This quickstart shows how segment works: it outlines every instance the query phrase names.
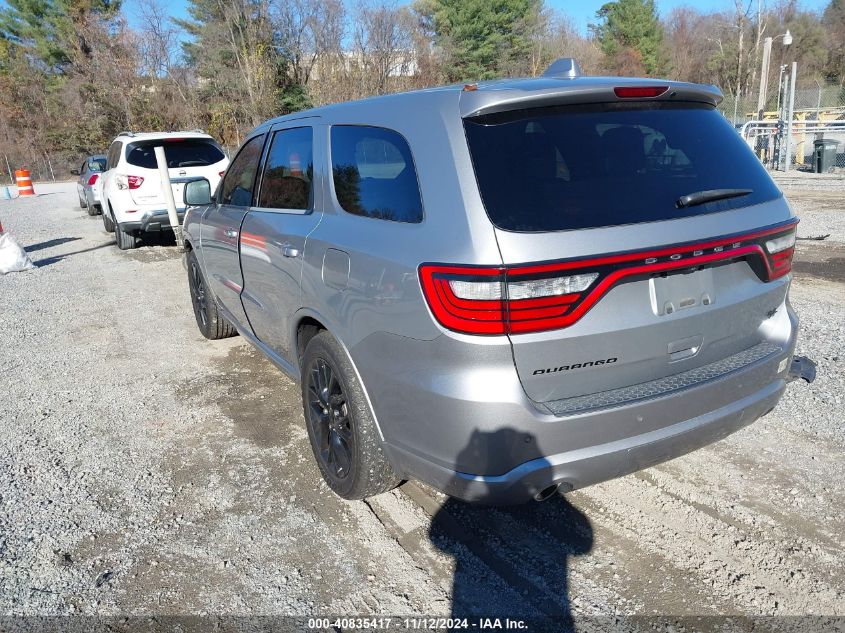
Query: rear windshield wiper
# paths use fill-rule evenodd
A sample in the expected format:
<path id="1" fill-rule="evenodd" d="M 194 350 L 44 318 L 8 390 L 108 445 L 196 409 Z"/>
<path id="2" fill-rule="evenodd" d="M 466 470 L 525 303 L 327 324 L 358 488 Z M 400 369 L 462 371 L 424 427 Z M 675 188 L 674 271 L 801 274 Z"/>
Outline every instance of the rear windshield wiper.
<path id="1" fill-rule="evenodd" d="M 743 196 L 750 194 L 754 191 L 750 189 L 716 189 L 712 190 L 707 190 L 691 193 L 680 197 L 676 202 L 677 208 L 683 208 L 697 205 L 713 201 L 726 199 Z"/>

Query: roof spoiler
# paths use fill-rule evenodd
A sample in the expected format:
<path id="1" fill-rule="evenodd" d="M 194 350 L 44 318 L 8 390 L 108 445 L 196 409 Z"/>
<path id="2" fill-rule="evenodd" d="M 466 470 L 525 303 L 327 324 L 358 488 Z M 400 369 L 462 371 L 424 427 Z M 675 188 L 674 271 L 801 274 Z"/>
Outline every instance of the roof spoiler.
<path id="1" fill-rule="evenodd" d="M 582 75 L 582 71 L 580 66 L 575 58 L 564 57 L 556 60 L 549 65 L 547 69 L 543 72 L 542 76 L 552 78 L 566 78 L 570 79 L 578 77 Z"/>
<path id="2" fill-rule="evenodd" d="M 698 102 L 715 106 L 722 101 L 722 94 L 715 86 L 641 78 L 611 77 L 584 77 L 574 81 L 560 82 L 554 76 L 525 80 L 510 87 L 497 84 L 488 88 L 479 86 L 479 90 L 461 93 L 460 104 L 460 114 L 463 119 L 510 111 L 553 106 L 610 103 L 626 100 L 616 94 L 617 89 L 628 87 L 638 88 L 657 86 L 661 88 L 660 96 L 643 98 L 642 101 Z"/>

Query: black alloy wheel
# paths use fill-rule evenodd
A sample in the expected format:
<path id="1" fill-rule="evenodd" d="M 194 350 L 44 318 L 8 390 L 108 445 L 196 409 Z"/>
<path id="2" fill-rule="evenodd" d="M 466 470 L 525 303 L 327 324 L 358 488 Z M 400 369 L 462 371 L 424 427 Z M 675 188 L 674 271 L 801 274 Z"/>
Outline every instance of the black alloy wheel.
<path id="1" fill-rule="evenodd" d="M 347 399 L 337 373 L 324 358 L 316 357 L 308 368 L 306 379 L 307 383 L 308 423 L 311 428 L 316 445 L 316 452 L 324 473 L 339 483 L 348 478 L 354 467 L 355 441 Z"/>
<path id="2" fill-rule="evenodd" d="M 195 314 L 201 326 L 201 330 L 207 328 L 209 323 L 208 310 L 208 299 L 202 274 L 195 258 L 191 258 L 189 262 L 190 268 L 190 291 Z"/>

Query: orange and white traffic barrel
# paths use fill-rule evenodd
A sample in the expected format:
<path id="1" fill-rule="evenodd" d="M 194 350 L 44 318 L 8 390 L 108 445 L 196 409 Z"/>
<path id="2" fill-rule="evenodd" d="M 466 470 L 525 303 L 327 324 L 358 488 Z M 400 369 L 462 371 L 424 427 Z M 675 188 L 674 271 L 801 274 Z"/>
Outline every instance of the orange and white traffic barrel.
<path id="1" fill-rule="evenodd" d="M 29 170 L 23 169 L 18 169 L 15 173 L 19 196 L 30 196 L 35 194 Z"/>

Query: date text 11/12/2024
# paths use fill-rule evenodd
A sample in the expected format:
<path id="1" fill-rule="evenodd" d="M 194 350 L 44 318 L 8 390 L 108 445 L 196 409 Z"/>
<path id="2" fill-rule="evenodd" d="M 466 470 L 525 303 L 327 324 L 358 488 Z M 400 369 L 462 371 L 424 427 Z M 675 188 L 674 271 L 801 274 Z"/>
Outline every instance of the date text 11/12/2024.
<path id="1" fill-rule="evenodd" d="M 529 625 L 524 620 L 505 618 L 472 618 L 404 617 L 345 617 L 343 618 L 308 618 L 308 629 L 317 630 L 352 630 L 356 629 L 383 630 L 527 630 Z"/>

